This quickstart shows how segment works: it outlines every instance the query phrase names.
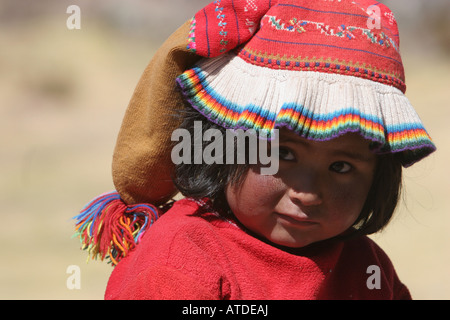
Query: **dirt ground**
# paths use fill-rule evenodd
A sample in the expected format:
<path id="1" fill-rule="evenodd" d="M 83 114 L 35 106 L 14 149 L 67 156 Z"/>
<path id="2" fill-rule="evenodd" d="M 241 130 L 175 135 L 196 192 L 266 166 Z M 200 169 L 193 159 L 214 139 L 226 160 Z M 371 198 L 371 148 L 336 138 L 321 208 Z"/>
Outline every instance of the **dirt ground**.
<path id="1" fill-rule="evenodd" d="M 110 170 L 112 152 L 123 115 L 136 83 L 155 49 L 152 44 L 124 35 L 118 36 L 99 25 L 85 21 L 81 30 L 71 31 L 66 28 L 64 15 L 62 20 L 35 21 L 32 25 L 17 25 L 13 29 L 0 31 L 0 200 L 1 206 L 0 241 L 3 245 L 0 261 L 0 299 L 102 299 L 106 283 L 112 268 L 104 262 L 96 261 L 86 262 L 87 254 L 80 250 L 79 240 L 71 238 L 73 231 L 72 217 L 91 199 L 99 194 L 113 189 Z M 450 187 L 450 145 L 449 141 L 450 61 L 447 57 L 434 56 L 424 62 L 423 56 L 404 53 L 408 88 L 407 95 L 417 110 L 439 150 L 421 163 L 406 170 L 404 176 L 404 199 L 393 221 L 383 233 L 372 236 L 390 256 L 402 281 L 407 284 L 415 299 L 450 299 L 450 231 L 450 204 L 448 200 Z M 67 286 L 67 268 L 73 264 L 81 268 L 81 288 L 70 290 Z"/>

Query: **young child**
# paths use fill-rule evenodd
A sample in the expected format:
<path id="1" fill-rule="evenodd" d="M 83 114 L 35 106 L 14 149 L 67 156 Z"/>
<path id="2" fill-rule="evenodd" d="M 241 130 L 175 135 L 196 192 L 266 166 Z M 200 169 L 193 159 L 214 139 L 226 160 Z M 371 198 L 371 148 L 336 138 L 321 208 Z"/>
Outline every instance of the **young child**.
<path id="1" fill-rule="evenodd" d="M 115 266 L 104 294 L 107 299 L 412 299 L 408 289 L 399 279 L 389 258 L 367 235 L 382 230 L 391 218 L 399 198 L 402 170 L 432 153 L 435 147 L 405 95 L 404 72 L 400 55 L 397 25 L 391 10 L 377 1 L 325 0 L 217 0 L 200 11 L 169 38 L 147 67 L 128 108 L 114 154 L 113 174 L 118 192 L 106 194 L 91 202 L 77 218 L 77 230 L 85 247 L 94 257 L 109 258 Z M 199 150 L 206 150 L 212 139 L 190 139 L 191 160 L 174 165 L 172 133 L 177 129 L 191 137 L 195 135 L 199 123 L 203 132 L 214 132 L 216 140 L 234 129 L 256 132 L 262 140 L 269 136 L 269 151 L 279 155 L 276 174 L 262 174 L 268 163 L 225 161 L 227 154 L 241 152 L 237 145 L 215 149 L 214 161 L 194 162 Z M 178 190 L 186 197 L 180 200 L 167 202 Z"/>

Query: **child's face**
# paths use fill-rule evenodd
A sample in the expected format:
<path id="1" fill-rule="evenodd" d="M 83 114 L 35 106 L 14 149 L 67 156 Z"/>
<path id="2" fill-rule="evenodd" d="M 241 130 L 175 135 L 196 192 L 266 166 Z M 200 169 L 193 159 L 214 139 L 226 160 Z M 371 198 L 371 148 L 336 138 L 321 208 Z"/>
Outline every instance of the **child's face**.
<path id="1" fill-rule="evenodd" d="M 307 140 L 283 128 L 280 132 L 280 164 L 278 174 L 271 176 L 261 175 L 257 166 L 251 168 L 240 186 L 228 186 L 226 190 L 227 200 L 231 209 L 239 221 L 250 230 L 276 244 L 289 247 L 298 248 L 339 235 L 352 226 L 361 212 L 373 180 L 377 157 L 369 150 L 369 142 L 357 134 L 351 133 L 329 141 L 319 142 Z"/>

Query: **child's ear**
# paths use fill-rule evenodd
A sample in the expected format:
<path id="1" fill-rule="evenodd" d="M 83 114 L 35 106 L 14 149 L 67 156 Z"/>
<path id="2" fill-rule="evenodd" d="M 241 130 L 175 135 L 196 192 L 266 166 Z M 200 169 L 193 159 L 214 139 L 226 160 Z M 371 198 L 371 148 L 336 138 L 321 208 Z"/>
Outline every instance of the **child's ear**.
<path id="1" fill-rule="evenodd" d="M 113 179 L 116 189 L 127 204 L 142 203 L 163 204 L 177 192 L 172 181 L 172 174 L 174 166 L 171 160 L 171 134 L 179 125 L 182 117 L 178 117 L 173 113 L 184 108 L 181 93 L 177 90 L 176 77 L 191 67 L 200 57 L 186 49 L 190 26 L 189 20 L 171 35 L 156 53 L 146 68 L 137 86 L 127 109 L 118 137 L 113 157 L 112 168 Z"/>

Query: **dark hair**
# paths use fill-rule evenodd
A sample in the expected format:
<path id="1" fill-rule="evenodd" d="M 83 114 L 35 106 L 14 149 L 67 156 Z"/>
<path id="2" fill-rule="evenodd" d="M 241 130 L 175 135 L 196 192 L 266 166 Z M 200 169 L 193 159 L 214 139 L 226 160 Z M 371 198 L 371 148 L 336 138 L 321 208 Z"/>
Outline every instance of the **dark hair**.
<path id="1" fill-rule="evenodd" d="M 385 228 L 391 219 L 400 199 L 402 184 L 402 165 L 398 154 L 387 153 L 378 155 L 378 160 L 374 175 L 373 181 L 363 208 L 353 227 L 356 235 L 366 235 L 375 233 Z"/>
<path id="2" fill-rule="evenodd" d="M 176 165 L 173 180 L 176 187 L 184 196 L 196 199 L 209 198 L 215 210 L 223 214 L 227 214 L 229 210 L 225 195 L 225 187 L 230 183 L 234 185 L 238 185 L 243 181 L 250 166 L 247 164 L 220 164 L 216 163 L 208 164 L 203 162 L 200 164 L 194 164 L 194 159 L 195 155 L 192 151 L 190 164 L 182 163 Z M 191 136 L 194 137 L 194 122 L 201 122 L 202 133 L 209 129 L 215 129 L 220 131 L 223 137 L 225 135 L 226 129 L 208 120 L 201 114 L 191 107 L 184 110 L 180 111 L 183 116 L 183 120 L 179 128 L 188 130 Z M 223 156 L 232 150 L 227 150 L 228 145 L 224 143 Z M 209 142 L 203 140 L 202 151 Z M 237 156 L 236 147 L 234 143 L 233 155 Z"/>
<path id="3" fill-rule="evenodd" d="M 392 217 L 400 197 L 402 181 L 402 166 L 396 154 L 383 154 L 378 156 L 378 160 L 374 175 L 374 179 L 363 208 L 358 218 L 349 232 L 345 233 L 345 237 L 352 236 L 373 234 L 383 229 L 388 223 Z M 225 189 L 228 184 L 238 185 L 242 183 L 250 167 L 249 164 L 187 164 L 183 163 L 175 166 L 174 184 L 184 196 L 199 199 L 206 197 L 211 199 L 214 210 L 225 215 L 231 213 L 225 196 Z M 180 128 L 185 129 L 194 137 L 194 121 L 201 121 L 203 133 L 209 129 L 217 129 L 225 136 L 225 129 L 208 120 L 191 107 L 181 111 L 184 117 Z M 233 151 L 236 156 L 236 143 Z M 202 142 L 204 147 L 208 142 Z M 193 163 L 194 153 L 191 159 Z M 226 151 L 225 146 L 223 156 Z"/>

